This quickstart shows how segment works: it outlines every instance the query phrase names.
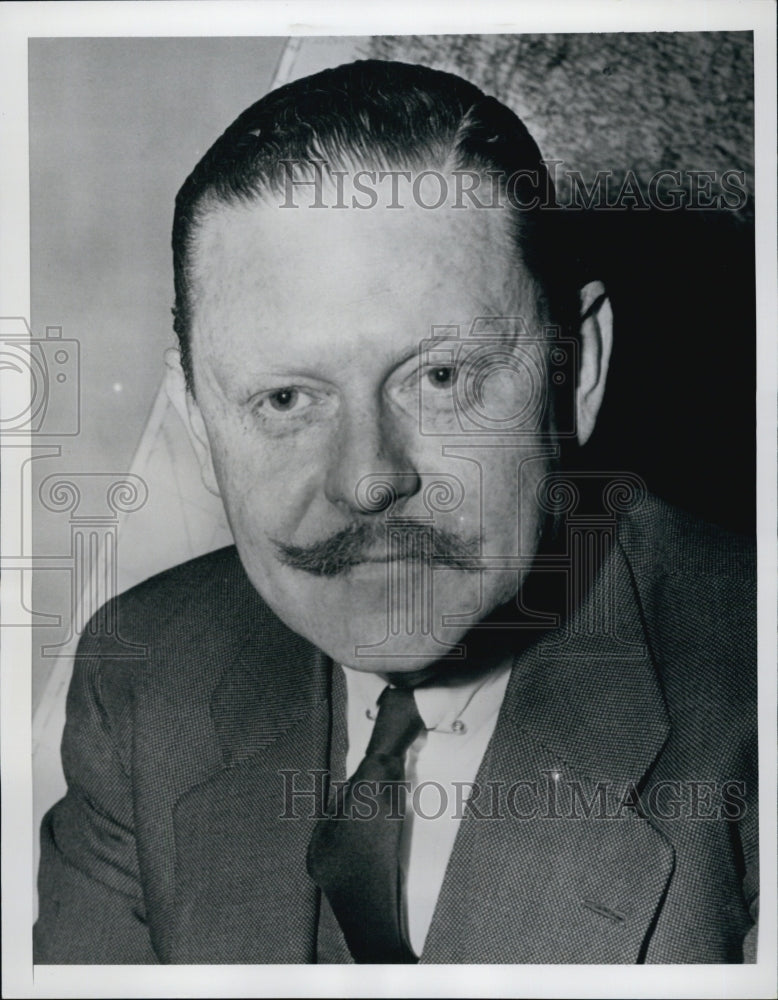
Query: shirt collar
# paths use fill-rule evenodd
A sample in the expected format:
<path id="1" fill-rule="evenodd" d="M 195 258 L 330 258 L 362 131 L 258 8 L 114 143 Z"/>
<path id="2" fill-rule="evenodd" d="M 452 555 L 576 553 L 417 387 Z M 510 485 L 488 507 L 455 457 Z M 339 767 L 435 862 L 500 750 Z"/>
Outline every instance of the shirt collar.
<path id="1" fill-rule="evenodd" d="M 455 677 L 443 678 L 440 682 L 423 684 L 413 690 L 416 704 L 427 730 L 439 733 L 457 733 L 474 732 L 497 714 L 502 703 L 513 663 L 511 656 L 484 673 L 460 682 Z M 377 701 L 387 684 L 379 675 L 342 666 L 347 686 L 348 698 L 356 700 L 363 708 L 368 718 L 375 719 L 378 711 Z"/>

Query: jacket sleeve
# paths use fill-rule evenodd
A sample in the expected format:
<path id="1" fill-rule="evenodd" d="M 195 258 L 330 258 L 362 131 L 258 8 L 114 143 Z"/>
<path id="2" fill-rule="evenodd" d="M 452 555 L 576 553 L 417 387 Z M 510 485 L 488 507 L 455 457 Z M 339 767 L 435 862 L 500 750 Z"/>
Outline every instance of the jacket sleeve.
<path id="1" fill-rule="evenodd" d="M 158 961 L 150 942 L 135 843 L 129 753 L 117 734 L 127 729 L 131 716 L 131 672 L 126 663 L 101 657 L 100 639 L 86 634 L 81 641 L 68 694 L 66 724 L 61 748 L 68 792 L 44 817 L 41 830 L 41 858 L 38 881 L 40 914 L 33 933 L 33 961 L 38 964 L 146 964 Z"/>

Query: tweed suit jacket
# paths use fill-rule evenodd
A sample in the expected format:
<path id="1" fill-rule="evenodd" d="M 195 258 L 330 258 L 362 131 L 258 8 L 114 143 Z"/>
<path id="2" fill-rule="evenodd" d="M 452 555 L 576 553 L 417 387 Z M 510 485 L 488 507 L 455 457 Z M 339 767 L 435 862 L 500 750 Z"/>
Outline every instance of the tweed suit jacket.
<path id="1" fill-rule="evenodd" d="M 754 960 L 758 892 L 754 568 L 747 544 L 650 499 L 620 522 L 617 540 L 586 602 L 561 629 L 549 631 L 518 655 L 495 731 L 476 780 L 483 792 L 461 823 L 420 962 L 486 963 L 710 963 Z M 113 608 L 123 641 L 138 644 L 140 656 L 128 657 L 97 619 L 81 641 L 69 696 L 62 752 L 69 792 L 44 818 L 34 958 L 39 963 L 311 963 L 321 959 L 321 896 L 306 873 L 305 855 L 315 818 L 313 796 L 299 795 L 290 819 L 288 789 L 311 790 L 320 775 L 343 776 L 345 737 L 342 680 L 324 655 L 281 623 L 252 588 L 232 547 L 163 573 L 120 597 Z M 328 943 L 328 961 L 351 961 L 338 927 Z M 612 614 L 608 628 L 591 628 L 593 600 Z"/>

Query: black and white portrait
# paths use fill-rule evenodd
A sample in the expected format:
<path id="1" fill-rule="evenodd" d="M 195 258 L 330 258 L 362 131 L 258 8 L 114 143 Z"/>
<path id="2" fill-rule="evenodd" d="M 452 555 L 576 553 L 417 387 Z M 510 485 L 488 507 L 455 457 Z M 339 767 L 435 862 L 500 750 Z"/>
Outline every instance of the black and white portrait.
<path id="1" fill-rule="evenodd" d="M 757 544 L 765 560 L 757 491 L 758 338 L 764 337 L 756 233 L 768 207 L 755 186 L 755 30 L 714 20 L 698 27 L 461 31 L 167 34 L 28 38 L 28 54 L 30 308 L 2 308 L 4 377 L 29 382 L 29 401 L 2 418 L 4 463 L 28 502 L 17 538 L 4 538 L 5 622 L 31 643 L 34 911 L 24 931 L 42 977 L 55 966 L 381 966 L 410 985 L 431 966 L 600 967 L 739 967 L 762 975 L 775 943 L 760 936 L 760 859 L 774 875 L 774 829 L 759 822 L 760 741 L 758 679 Z M 774 885 L 761 916 L 774 938 Z M 729 995 L 747 993 L 734 970 Z"/>

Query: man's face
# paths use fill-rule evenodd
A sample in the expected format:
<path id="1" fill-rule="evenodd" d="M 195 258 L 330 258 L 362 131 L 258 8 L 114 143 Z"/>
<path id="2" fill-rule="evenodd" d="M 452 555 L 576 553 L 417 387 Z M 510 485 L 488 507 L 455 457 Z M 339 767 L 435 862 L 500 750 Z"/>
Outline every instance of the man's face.
<path id="1" fill-rule="evenodd" d="M 372 672 L 417 670 L 439 658 L 474 625 L 516 593 L 538 546 L 544 520 L 536 494 L 537 483 L 552 465 L 553 445 L 538 397 L 545 392 L 545 350 L 528 333 L 538 333 L 534 289 L 522 270 L 510 263 L 503 220 L 493 212 L 422 209 L 284 209 L 268 203 L 214 208 L 201 225 L 196 252 L 192 346 L 196 399 L 188 403 L 208 479 L 222 497 L 242 562 L 254 586 L 284 622 L 339 662 Z M 469 335 L 475 318 L 519 316 L 528 324 L 485 322 L 486 337 Z"/>

